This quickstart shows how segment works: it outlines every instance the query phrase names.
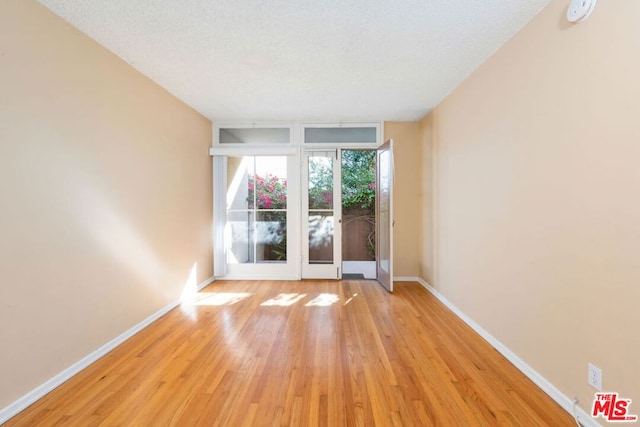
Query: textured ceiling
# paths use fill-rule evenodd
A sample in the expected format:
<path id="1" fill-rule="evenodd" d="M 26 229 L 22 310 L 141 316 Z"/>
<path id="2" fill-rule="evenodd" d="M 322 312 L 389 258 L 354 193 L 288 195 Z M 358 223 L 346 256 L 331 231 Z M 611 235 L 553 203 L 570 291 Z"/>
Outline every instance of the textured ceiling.
<path id="1" fill-rule="evenodd" d="M 462 81 L 547 4 L 550 0 L 287 0 L 38 0 L 44 5 L 126 61 L 147 76 L 204 115 L 215 121 L 304 121 L 417 120 L 435 106 Z"/>

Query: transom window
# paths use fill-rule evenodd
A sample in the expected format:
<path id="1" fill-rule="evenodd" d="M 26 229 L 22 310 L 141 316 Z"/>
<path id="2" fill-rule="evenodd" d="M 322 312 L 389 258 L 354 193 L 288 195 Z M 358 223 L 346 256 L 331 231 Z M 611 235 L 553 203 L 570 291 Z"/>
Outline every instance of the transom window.
<path id="1" fill-rule="evenodd" d="M 245 128 L 223 127 L 219 129 L 218 139 L 219 143 L 224 145 L 233 144 L 256 144 L 260 145 L 281 144 L 289 144 L 291 141 L 291 129 L 288 127 L 267 127 Z"/>
<path id="2" fill-rule="evenodd" d="M 252 147 L 260 147 L 273 150 L 284 149 L 285 146 L 311 146 L 321 144 L 368 145 L 374 147 L 379 145 L 382 139 L 382 123 L 316 124 L 311 123 L 303 124 L 299 123 L 279 124 L 265 123 L 267 124 L 215 124 L 214 147 L 233 149 L 242 149 Z"/>
<path id="3" fill-rule="evenodd" d="M 377 139 L 378 127 L 304 127 L 304 144 L 315 143 L 376 143 Z"/>

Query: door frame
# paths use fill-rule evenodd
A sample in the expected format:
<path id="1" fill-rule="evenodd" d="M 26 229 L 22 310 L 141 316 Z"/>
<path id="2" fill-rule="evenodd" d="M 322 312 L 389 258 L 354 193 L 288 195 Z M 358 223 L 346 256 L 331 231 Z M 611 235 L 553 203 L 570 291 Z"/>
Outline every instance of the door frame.
<path id="1" fill-rule="evenodd" d="M 301 235 L 301 278 L 320 279 L 342 279 L 342 205 L 341 200 L 342 196 L 341 185 L 341 149 L 328 147 L 323 149 L 304 149 L 301 153 L 301 179 L 300 183 L 301 199 L 300 219 Z M 308 158 L 314 157 L 314 153 L 317 157 L 328 157 L 332 159 L 333 210 L 333 262 L 329 264 L 309 264 L 309 212 L 315 209 L 309 209 L 308 194 L 308 185 L 309 181 L 308 170 Z"/>
<path id="2" fill-rule="evenodd" d="M 276 280 L 302 280 L 303 224 L 302 217 L 303 213 L 301 179 L 303 151 L 308 149 L 325 150 L 335 149 L 339 154 L 344 149 L 353 149 L 376 150 L 380 145 L 384 131 L 384 122 L 352 123 L 307 123 L 297 122 L 281 123 L 258 122 L 254 123 L 215 123 L 212 139 L 212 145 L 209 149 L 209 153 L 212 157 L 213 203 L 213 227 L 212 231 L 214 267 L 214 277 L 235 280 L 257 280 L 266 278 Z M 288 193 L 296 199 L 292 212 L 292 216 L 288 216 L 288 230 L 287 234 L 288 250 L 287 261 L 295 263 L 287 273 L 267 272 L 261 268 L 264 264 L 259 264 L 254 271 L 230 275 L 226 265 L 224 230 L 226 220 L 225 191 L 221 191 L 221 184 L 225 185 L 226 175 L 221 158 L 225 156 L 241 156 L 243 155 L 253 156 L 272 155 L 281 155 L 292 156 L 297 166 L 294 173 L 288 178 L 290 185 Z M 290 140 L 288 144 L 251 143 L 235 144 L 221 144 L 218 137 L 219 131 L 223 128 L 253 128 L 255 127 L 285 127 L 290 129 Z M 306 127 L 376 127 L 376 141 L 343 143 L 336 142 L 306 143 L 304 135 Z M 339 256 L 337 279 L 342 277 L 342 253 L 341 248 L 337 252 Z M 342 228 L 338 222 L 336 229 L 342 232 Z M 342 203 L 337 204 L 341 212 Z M 295 249 L 292 254 L 289 249 Z M 338 184 L 335 188 L 341 188 Z"/>

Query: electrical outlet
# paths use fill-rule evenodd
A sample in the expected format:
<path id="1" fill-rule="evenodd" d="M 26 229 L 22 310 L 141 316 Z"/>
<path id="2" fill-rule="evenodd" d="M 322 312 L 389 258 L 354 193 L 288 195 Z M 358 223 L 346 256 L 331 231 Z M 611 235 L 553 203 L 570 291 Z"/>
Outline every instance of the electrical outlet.
<path id="1" fill-rule="evenodd" d="M 588 384 L 597 390 L 602 392 L 602 370 L 589 362 L 588 367 Z"/>

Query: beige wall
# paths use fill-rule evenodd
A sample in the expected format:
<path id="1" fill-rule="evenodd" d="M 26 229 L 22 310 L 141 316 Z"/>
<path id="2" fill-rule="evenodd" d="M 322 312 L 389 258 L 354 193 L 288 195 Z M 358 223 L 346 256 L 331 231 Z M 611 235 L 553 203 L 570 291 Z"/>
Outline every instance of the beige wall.
<path id="1" fill-rule="evenodd" d="M 603 369 L 604 388 L 634 400 L 633 411 L 640 414 L 640 309 L 640 54 L 640 2 L 618 0 L 600 1 L 589 21 L 571 26 L 564 18 L 568 1 L 555 0 L 453 92 L 432 114 L 435 158 L 436 273 L 432 284 L 446 297 L 568 396 L 578 395 L 588 410 L 595 391 L 586 385 L 588 361 Z"/>
<path id="2" fill-rule="evenodd" d="M 434 229 L 433 190 L 434 167 L 433 162 L 433 139 L 434 135 L 433 120 L 433 115 L 429 114 L 422 119 L 419 123 L 420 135 L 419 133 L 420 155 L 422 165 L 421 172 L 421 183 L 420 188 L 421 194 L 420 221 L 422 226 L 420 236 L 419 245 L 419 276 L 428 283 L 432 283 L 434 275 L 434 241 L 435 231 Z"/>
<path id="3" fill-rule="evenodd" d="M 420 241 L 419 236 L 422 232 L 422 189 L 421 182 L 423 170 L 420 122 L 384 122 L 384 139 L 394 139 L 394 160 L 395 164 L 394 187 L 394 277 L 402 276 L 417 277 L 420 269 Z"/>
<path id="4" fill-rule="evenodd" d="M 32 0 L 4 0 L 0 2 L 0 320 L 0 409 L 179 297 L 193 266 L 197 264 L 196 284 L 212 276 L 211 236 L 211 161 L 207 151 L 211 135 L 211 123 L 113 55 Z"/>

